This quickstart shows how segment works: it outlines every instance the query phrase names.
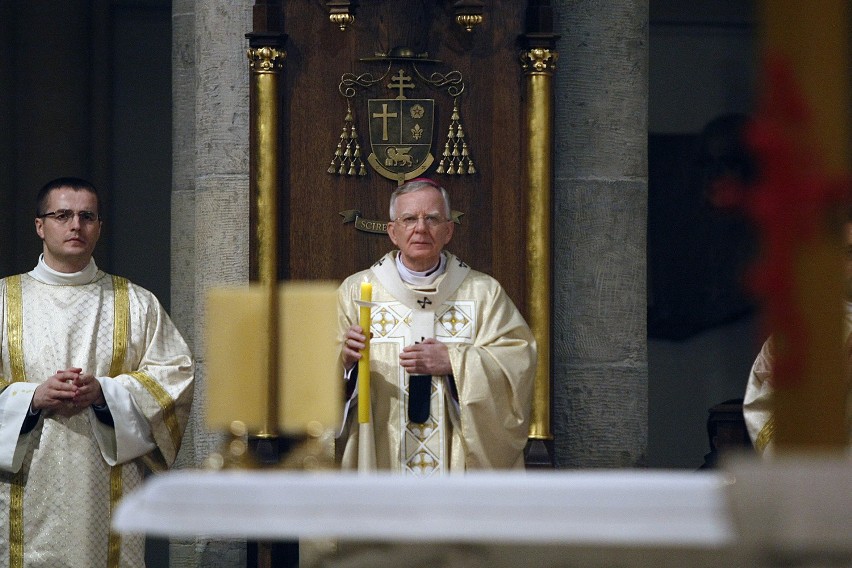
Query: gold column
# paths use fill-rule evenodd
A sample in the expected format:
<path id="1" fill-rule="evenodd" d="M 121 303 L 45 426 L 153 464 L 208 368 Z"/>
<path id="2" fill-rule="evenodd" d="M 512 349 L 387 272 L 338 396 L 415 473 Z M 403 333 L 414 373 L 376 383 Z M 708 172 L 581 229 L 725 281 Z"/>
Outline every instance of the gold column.
<path id="1" fill-rule="evenodd" d="M 528 208 L 527 237 L 527 277 L 526 296 L 529 324 L 536 338 L 539 356 L 529 437 L 533 440 L 551 440 L 550 421 L 550 408 L 551 292 L 551 214 L 553 130 L 552 76 L 558 54 L 549 48 L 535 47 L 521 53 L 521 60 L 524 73 L 525 103 L 523 117 L 525 129 L 524 180 Z"/>
<path id="2" fill-rule="evenodd" d="M 279 341 L 278 262 L 278 193 L 281 188 L 280 108 L 281 102 L 281 79 L 286 53 L 283 49 L 287 38 L 284 29 L 283 5 L 280 0 L 256 0 L 252 10 L 253 31 L 246 36 L 249 40 L 248 56 L 250 67 L 250 167 L 251 225 L 254 230 L 250 253 L 250 273 L 266 291 L 269 316 L 267 338 L 268 365 L 266 411 L 262 429 L 256 435 L 255 455 L 261 463 L 277 463 L 280 459 L 278 405 L 278 345 Z M 257 568 L 272 568 L 274 543 L 257 542 Z"/>
<path id="3" fill-rule="evenodd" d="M 251 114 L 250 145 L 250 181 L 251 195 L 256 197 L 255 225 L 257 270 L 258 280 L 269 293 L 269 327 L 267 335 L 269 351 L 269 367 L 267 408 L 262 431 L 257 434 L 262 437 L 276 437 L 278 432 L 277 354 L 278 348 L 278 306 L 277 295 L 278 201 L 277 197 L 281 181 L 280 174 L 279 122 L 280 82 L 286 52 L 267 45 L 248 49 L 250 67 L 250 110 Z"/>

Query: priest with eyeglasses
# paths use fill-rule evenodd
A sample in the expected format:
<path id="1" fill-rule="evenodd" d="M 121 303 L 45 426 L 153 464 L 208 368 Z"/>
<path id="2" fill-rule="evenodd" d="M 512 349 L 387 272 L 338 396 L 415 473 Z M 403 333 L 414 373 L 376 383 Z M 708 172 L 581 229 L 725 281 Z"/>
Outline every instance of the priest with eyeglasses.
<path id="1" fill-rule="evenodd" d="M 186 426 L 193 394 L 194 360 L 185 342 L 154 294 L 122 278 L 100 271 L 92 256 L 103 226 L 96 187 L 80 178 L 60 178 L 47 183 L 38 194 L 35 227 L 44 249 L 33 271 L 0 279 L 0 543 L 0 567 L 106 566 L 144 567 L 144 535 L 117 535 L 110 532 L 110 515 L 120 498 L 140 484 L 145 469 L 162 470 L 174 463 Z"/>
<path id="2" fill-rule="evenodd" d="M 391 195 L 388 234 L 396 249 L 378 260 L 372 267 L 348 277 L 339 288 L 339 331 L 342 343 L 340 359 L 350 394 L 339 447 L 342 468 L 359 469 L 359 444 L 366 443 L 374 447 L 375 468 L 404 475 L 431 476 L 480 469 L 523 468 L 537 358 L 536 343 L 528 325 L 497 280 L 473 269 L 463 260 L 444 250 L 454 234 L 448 193 L 431 179 L 419 178 L 403 184 Z M 358 440 L 364 433 L 357 420 L 359 359 L 369 340 L 371 440 Z M 370 329 L 363 329 L 359 323 L 359 290 L 362 282 L 371 282 Z"/>

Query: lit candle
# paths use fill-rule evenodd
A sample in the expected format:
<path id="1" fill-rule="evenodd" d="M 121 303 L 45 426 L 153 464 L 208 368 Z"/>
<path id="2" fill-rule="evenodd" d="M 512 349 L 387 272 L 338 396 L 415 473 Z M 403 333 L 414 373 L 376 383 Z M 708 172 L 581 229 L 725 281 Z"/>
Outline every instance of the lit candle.
<path id="1" fill-rule="evenodd" d="M 359 423 L 364 424 L 370 422 L 370 367 L 369 354 L 371 319 L 371 307 L 362 305 L 360 307 L 360 319 L 359 323 L 366 337 L 365 346 L 361 353 L 362 357 L 358 362 L 358 413 Z M 361 283 L 360 294 L 360 300 L 364 302 L 372 302 L 372 284 L 366 281 Z"/>
<path id="2" fill-rule="evenodd" d="M 268 321 L 267 294 L 261 287 L 243 287 L 239 288 L 215 288 L 208 291 L 206 307 L 206 423 L 211 430 L 226 430 L 235 419 L 244 422 L 251 431 L 262 427 L 267 405 L 268 347 L 264 339 Z"/>
<path id="3" fill-rule="evenodd" d="M 339 347 L 337 336 L 337 283 L 326 281 L 290 282 L 283 283 L 280 290 L 279 329 L 281 338 L 279 342 L 278 413 L 280 429 L 287 433 L 304 433 L 311 422 L 317 422 L 326 428 L 337 428 L 340 420 L 340 410 L 343 399 L 342 385 L 337 370 Z"/>

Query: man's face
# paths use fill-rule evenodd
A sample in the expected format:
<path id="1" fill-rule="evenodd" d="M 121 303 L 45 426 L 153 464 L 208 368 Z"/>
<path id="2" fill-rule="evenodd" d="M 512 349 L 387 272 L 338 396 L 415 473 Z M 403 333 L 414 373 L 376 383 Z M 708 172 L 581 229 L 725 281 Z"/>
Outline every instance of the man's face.
<path id="1" fill-rule="evenodd" d="M 388 227 L 388 233 L 392 242 L 400 249 L 403 263 L 413 271 L 426 271 L 437 264 L 443 247 L 450 241 L 454 228 L 453 223 L 446 219 L 445 203 L 438 189 L 429 187 L 399 196 L 395 203 L 397 220 L 409 217 L 419 218 L 415 224 L 409 228 L 402 221 L 392 220 Z M 436 218 L 442 221 L 432 226 L 426 222 L 427 217 Z"/>
<path id="2" fill-rule="evenodd" d="M 54 216 L 35 218 L 36 232 L 43 241 L 44 260 L 49 267 L 60 272 L 78 272 L 87 266 L 100 235 L 102 222 L 98 219 L 98 205 L 96 196 L 92 192 L 64 187 L 55 189 L 48 194 L 45 210 L 39 213 L 60 212 L 73 212 L 64 222 Z M 88 221 L 81 218 L 80 212 L 94 213 L 96 220 Z"/>

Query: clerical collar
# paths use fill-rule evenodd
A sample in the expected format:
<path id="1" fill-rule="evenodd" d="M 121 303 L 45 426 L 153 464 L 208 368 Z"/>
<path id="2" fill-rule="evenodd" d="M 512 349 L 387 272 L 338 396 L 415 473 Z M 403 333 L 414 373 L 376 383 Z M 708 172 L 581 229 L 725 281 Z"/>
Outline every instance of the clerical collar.
<path id="1" fill-rule="evenodd" d="M 396 259 L 396 266 L 401 279 L 406 283 L 416 287 L 430 286 L 445 272 L 446 266 L 446 257 L 442 252 L 437 264 L 433 267 L 426 271 L 422 272 L 413 271 L 404 265 L 401 259 L 401 254 L 397 252 Z"/>
<path id="2" fill-rule="evenodd" d="M 28 274 L 33 278 L 43 283 L 53 285 L 78 285 L 89 284 L 95 280 L 99 272 L 94 259 L 90 259 L 89 264 L 81 271 L 73 273 L 65 273 L 59 272 L 51 268 L 45 263 L 43 253 L 39 258 L 38 265 Z"/>

